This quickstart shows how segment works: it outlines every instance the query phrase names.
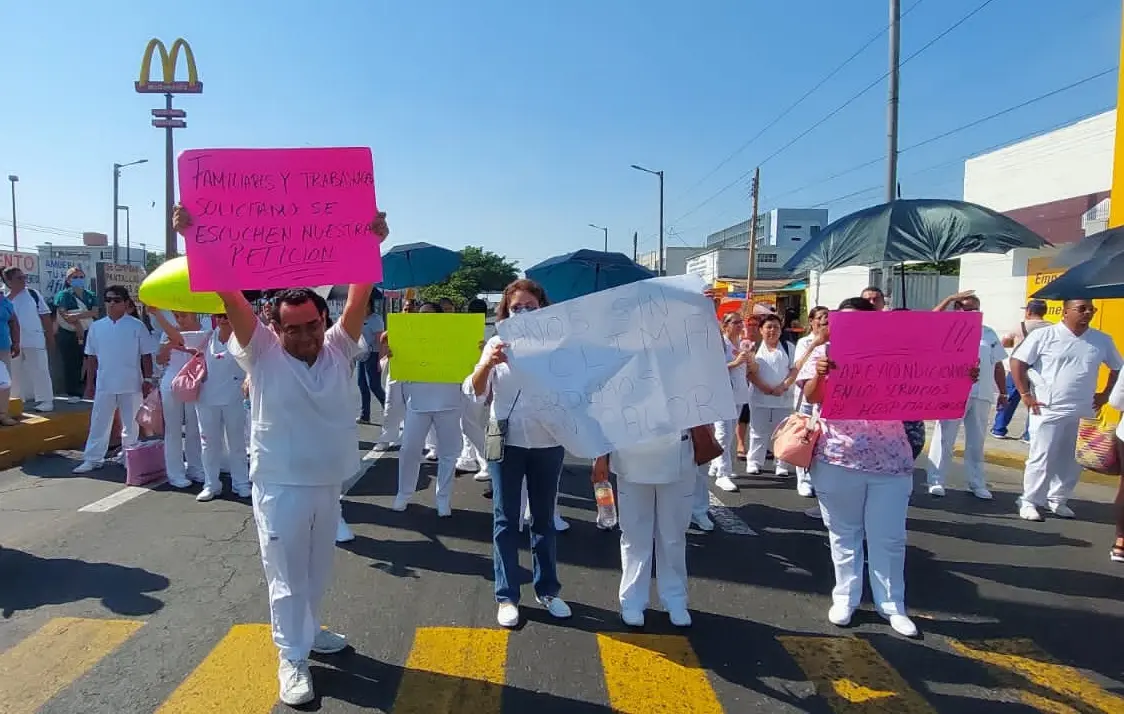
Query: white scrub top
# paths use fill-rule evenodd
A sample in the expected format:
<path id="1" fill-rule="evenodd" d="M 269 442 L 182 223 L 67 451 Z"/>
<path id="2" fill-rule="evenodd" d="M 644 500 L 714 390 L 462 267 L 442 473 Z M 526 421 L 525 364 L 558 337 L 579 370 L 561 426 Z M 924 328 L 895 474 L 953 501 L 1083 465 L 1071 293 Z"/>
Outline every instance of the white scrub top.
<path id="1" fill-rule="evenodd" d="M 762 342 L 754 357 L 758 369 L 757 378 L 766 384 L 777 385 L 786 379 L 792 368 L 793 362 L 785 344 L 780 342 L 775 350 L 771 350 Z M 779 396 L 770 395 L 763 392 L 756 387 L 751 385 L 751 405 L 769 408 L 783 408 L 790 407 L 793 402 L 791 388 Z"/>
<path id="2" fill-rule="evenodd" d="M 205 347 L 205 355 L 207 367 L 207 375 L 200 390 L 199 403 L 208 406 L 225 406 L 243 402 L 242 385 L 245 378 L 245 373 L 229 350 L 228 343 L 220 342 L 218 330 L 214 330 Z"/>
<path id="3" fill-rule="evenodd" d="M 151 335 L 143 323 L 129 314 L 116 321 L 111 320 L 108 316 L 95 321 L 90 325 L 85 338 L 85 355 L 98 358 L 96 390 L 103 393 L 114 394 L 141 393 L 142 387 L 141 356 L 152 353 Z"/>
<path id="4" fill-rule="evenodd" d="M 162 391 L 170 391 L 172 387 L 172 381 L 188 362 L 192 356 L 191 353 L 176 349 L 171 349 L 169 355 L 169 359 L 161 378 L 160 387 Z M 206 346 L 211 334 L 209 331 L 189 331 L 181 332 L 185 347 L 194 350 L 201 350 Z"/>
<path id="5" fill-rule="evenodd" d="M 289 355 L 282 346 L 277 335 L 259 322 L 248 345 L 242 346 L 234 335 L 228 343 L 228 349 L 251 379 L 251 478 L 254 482 L 293 486 L 340 486 L 345 479 L 353 476 L 358 465 L 358 431 L 352 408 L 352 362 L 359 351 L 359 345 L 337 323 L 325 333 L 324 344 L 314 364 L 310 365 Z"/>
<path id="6" fill-rule="evenodd" d="M 996 399 L 996 386 L 994 376 L 994 366 L 1008 358 L 1007 350 L 1002 346 L 1000 338 L 993 329 L 985 325 L 982 329 L 979 350 L 979 379 L 971 388 L 969 397 L 992 401 Z"/>
<path id="7" fill-rule="evenodd" d="M 747 378 L 747 363 L 743 363 L 737 367 L 729 368 L 729 373 L 735 405 L 747 404 L 750 400 L 750 390 Z M 733 361 L 740 350 L 724 336 L 725 357 L 727 364 Z"/>
<path id="8" fill-rule="evenodd" d="M 523 448 L 552 448 L 560 445 L 534 413 L 534 404 L 528 394 L 522 394 L 522 383 L 505 362 L 494 367 L 489 374 L 487 387 L 482 395 L 476 395 L 471 383 L 471 374 L 462 383 L 463 392 L 475 404 L 485 403 L 489 395 L 493 396 L 490 415 L 493 420 L 509 419 L 506 444 Z M 488 340 L 485 349 L 501 340 L 497 335 Z M 480 364 L 484 364 L 484 356 L 482 352 Z"/>
<path id="9" fill-rule="evenodd" d="M 1099 330 L 1089 328 L 1079 336 L 1072 333 L 1063 322 L 1031 332 L 1015 352 L 1012 357 L 1029 365 L 1029 376 L 1037 400 L 1052 414 L 1086 417 L 1093 415 L 1092 400 L 1096 390 L 1099 368 L 1103 364 L 1111 370 L 1119 370 L 1124 363 L 1111 338 Z"/>
<path id="10" fill-rule="evenodd" d="M 50 310 L 44 298 L 40 295 L 38 302 L 32 295 L 29 288 L 25 288 L 14 296 L 9 296 L 14 308 L 20 328 L 20 342 L 21 348 L 34 349 L 46 349 L 46 338 L 41 315 L 50 315 Z"/>
<path id="11" fill-rule="evenodd" d="M 694 479 L 698 469 L 694 462 L 693 446 L 687 431 L 659 437 L 641 444 L 619 449 L 610 454 L 610 468 L 622 479 L 632 483 L 656 485 L 674 483 L 686 478 Z"/>
<path id="12" fill-rule="evenodd" d="M 450 383 L 402 382 L 400 386 L 408 410 L 415 412 L 436 412 L 463 409 L 463 396 L 460 384 Z"/>

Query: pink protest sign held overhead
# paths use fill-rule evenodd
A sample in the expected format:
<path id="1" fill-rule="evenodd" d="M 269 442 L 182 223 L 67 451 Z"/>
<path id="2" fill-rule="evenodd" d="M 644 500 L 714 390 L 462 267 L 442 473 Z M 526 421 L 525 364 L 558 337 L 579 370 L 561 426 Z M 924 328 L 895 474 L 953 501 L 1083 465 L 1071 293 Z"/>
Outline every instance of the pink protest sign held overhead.
<path id="1" fill-rule="evenodd" d="M 372 156 L 369 148 L 305 148 L 297 149 L 230 149 L 192 150 L 181 152 L 178 161 L 180 200 L 194 221 L 185 234 L 191 290 L 196 291 L 224 291 L 377 282 L 382 276 L 379 239 L 369 228 L 377 213 Z"/>
<path id="2" fill-rule="evenodd" d="M 897 311 L 893 312 L 832 312 L 829 319 L 831 335 L 828 354 L 836 366 L 827 381 L 822 415 L 832 419 L 907 420 L 959 419 L 963 417 L 972 384 L 971 370 L 978 366 L 983 316 L 978 312 L 941 312 Z M 987 380 L 992 375 L 980 375 Z"/>

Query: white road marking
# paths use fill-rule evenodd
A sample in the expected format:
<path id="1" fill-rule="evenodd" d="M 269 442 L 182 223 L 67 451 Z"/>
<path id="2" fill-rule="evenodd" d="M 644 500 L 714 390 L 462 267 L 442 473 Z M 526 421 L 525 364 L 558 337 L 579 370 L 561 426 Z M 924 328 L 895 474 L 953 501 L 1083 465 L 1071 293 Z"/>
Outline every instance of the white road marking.
<path id="1" fill-rule="evenodd" d="M 103 513 L 151 491 L 165 482 L 161 480 L 145 486 L 128 486 L 108 496 L 80 508 L 78 512 L 95 513 Z"/>
<path id="2" fill-rule="evenodd" d="M 711 516 L 716 525 L 724 531 L 733 535 L 757 536 L 759 534 L 754 530 L 730 508 L 723 503 L 712 491 L 709 495 L 710 509 Z"/>

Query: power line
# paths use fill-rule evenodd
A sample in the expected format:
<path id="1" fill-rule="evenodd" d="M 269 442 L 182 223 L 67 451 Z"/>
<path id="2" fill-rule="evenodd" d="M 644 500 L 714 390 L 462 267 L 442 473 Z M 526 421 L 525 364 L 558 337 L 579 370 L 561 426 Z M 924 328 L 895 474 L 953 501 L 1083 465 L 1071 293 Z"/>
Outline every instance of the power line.
<path id="1" fill-rule="evenodd" d="M 875 80 L 802 132 L 769 155 L 755 166 L 691 209 L 671 222 L 674 223 L 697 211 L 748 177 L 756 168 L 764 165 L 782 153 L 841 112 L 883 81 L 889 76 L 888 70 Z M 899 68 L 911 61 L 991 4 L 996 0 L 984 0 L 981 4 L 954 23 L 899 63 Z"/>
<path id="2" fill-rule="evenodd" d="M 739 155 L 766 132 L 777 124 L 863 53 L 890 29 L 887 25 L 863 44 L 852 54 L 832 70 L 738 148 L 724 159 L 708 173 L 692 185 L 685 191 L 677 196 L 675 200 L 685 197 Z M 925 0 L 918 0 L 900 15 L 903 19 Z"/>

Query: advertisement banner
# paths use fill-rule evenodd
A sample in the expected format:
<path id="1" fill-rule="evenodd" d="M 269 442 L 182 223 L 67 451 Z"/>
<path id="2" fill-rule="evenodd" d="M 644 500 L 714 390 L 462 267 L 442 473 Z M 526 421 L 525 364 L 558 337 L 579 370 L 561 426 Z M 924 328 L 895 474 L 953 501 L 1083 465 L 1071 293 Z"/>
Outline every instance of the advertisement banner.
<path id="1" fill-rule="evenodd" d="M 12 267 L 18 267 L 27 277 L 27 287 L 40 291 L 40 276 L 39 259 L 36 254 L 30 253 L 7 251 L 0 251 L 0 271 Z"/>

